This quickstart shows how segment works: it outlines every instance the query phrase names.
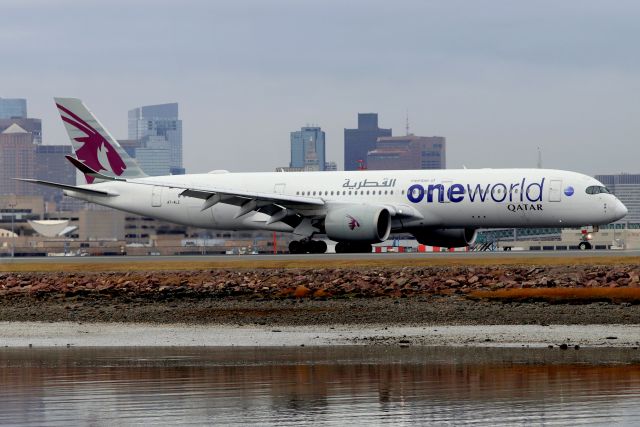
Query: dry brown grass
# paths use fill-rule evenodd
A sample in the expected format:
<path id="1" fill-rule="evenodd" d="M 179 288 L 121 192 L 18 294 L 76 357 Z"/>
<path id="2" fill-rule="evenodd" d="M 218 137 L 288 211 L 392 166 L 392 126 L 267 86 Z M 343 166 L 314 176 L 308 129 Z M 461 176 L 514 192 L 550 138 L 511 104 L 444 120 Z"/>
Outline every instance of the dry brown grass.
<path id="1" fill-rule="evenodd" d="M 377 257 L 373 254 L 370 258 L 360 259 L 347 258 L 338 260 L 322 258 L 306 260 L 292 260 L 285 256 L 276 260 L 256 260 L 247 255 L 247 260 L 235 260 L 220 258 L 198 261 L 167 260 L 150 257 L 148 261 L 133 261 L 127 262 L 125 257 L 101 262 L 92 262 L 88 260 L 81 262 L 76 262 L 65 259 L 58 263 L 33 261 L 33 262 L 13 261 L 9 259 L 0 260 L 0 272 L 53 272 L 160 271 L 198 271 L 212 269 L 266 269 L 297 268 L 301 269 L 344 268 L 379 268 L 402 267 L 444 267 L 477 266 L 481 267 L 502 266 L 531 266 L 622 265 L 640 265 L 640 257 L 609 256 L 595 257 L 576 256 L 572 257 L 539 257 L 535 256 L 509 257 L 478 257 L 471 254 L 461 258 L 441 257 L 400 256 L 396 257 Z"/>
<path id="2" fill-rule="evenodd" d="M 467 296 L 474 299 L 480 299 L 505 302 L 523 302 L 542 301 L 550 303 L 573 303 L 580 304 L 596 302 L 600 301 L 618 303 L 626 302 L 635 304 L 640 303 L 640 288 L 608 288 L 601 287 L 597 288 L 534 288 L 490 290 L 479 290 L 470 292 Z"/>

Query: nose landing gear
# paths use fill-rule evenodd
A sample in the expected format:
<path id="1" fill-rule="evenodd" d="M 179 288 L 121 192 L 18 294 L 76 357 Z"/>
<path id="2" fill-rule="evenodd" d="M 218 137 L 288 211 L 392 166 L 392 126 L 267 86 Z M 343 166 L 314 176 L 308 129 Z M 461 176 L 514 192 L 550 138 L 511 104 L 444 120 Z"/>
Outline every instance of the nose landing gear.
<path id="1" fill-rule="evenodd" d="M 578 248 L 581 250 L 588 250 L 592 249 L 592 244 L 589 242 L 584 241 L 579 243 Z"/>
<path id="2" fill-rule="evenodd" d="M 327 245 L 324 241 L 307 239 L 297 241 L 291 241 L 289 244 L 289 252 L 292 254 L 318 254 L 325 253 L 327 249 Z"/>

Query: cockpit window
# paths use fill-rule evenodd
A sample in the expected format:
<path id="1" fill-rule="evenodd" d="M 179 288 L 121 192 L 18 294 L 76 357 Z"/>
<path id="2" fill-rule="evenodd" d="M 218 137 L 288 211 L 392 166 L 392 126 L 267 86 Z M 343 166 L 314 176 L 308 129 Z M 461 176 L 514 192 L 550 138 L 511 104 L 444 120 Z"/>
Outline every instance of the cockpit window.
<path id="1" fill-rule="evenodd" d="M 596 194 L 603 193 L 610 194 L 610 190 L 603 186 L 590 186 L 586 188 L 586 193 L 589 194 Z"/>

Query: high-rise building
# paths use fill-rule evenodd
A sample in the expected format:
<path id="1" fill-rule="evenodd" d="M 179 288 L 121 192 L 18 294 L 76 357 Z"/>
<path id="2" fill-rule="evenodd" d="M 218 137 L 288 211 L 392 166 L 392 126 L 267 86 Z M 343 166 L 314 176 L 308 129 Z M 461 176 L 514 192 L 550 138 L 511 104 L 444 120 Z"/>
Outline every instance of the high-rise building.
<path id="1" fill-rule="evenodd" d="M 72 155 L 72 149 L 71 145 L 35 145 L 36 171 L 36 178 L 38 179 L 70 185 L 76 185 L 76 169 L 69 163 L 65 157 L 67 155 Z M 62 201 L 63 195 L 62 190 L 50 187 L 41 186 L 37 188 L 45 201 L 55 201 L 58 203 Z"/>
<path id="2" fill-rule="evenodd" d="M 344 171 L 358 170 L 367 159 L 367 153 L 375 148 L 376 141 L 380 137 L 389 137 L 393 134 L 391 129 L 378 128 L 378 117 L 377 113 L 358 113 L 358 129 L 344 129 Z"/>
<path id="3" fill-rule="evenodd" d="M 408 135 L 407 136 L 389 137 L 382 137 L 378 138 L 374 149 L 367 153 L 367 168 L 371 170 L 406 170 L 429 169 L 446 169 L 446 138 L 437 136 L 431 137 Z"/>
<path id="4" fill-rule="evenodd" d="M 149 144 L 157 148 L 157 137 L 164 138 L 168 144 L 170 151 L 170 169 L 173 168 L 179 169 L 183 168 L 182 131 L 182 120 L 179 119 L 178 108 L 178 103 L 170 103 L 156 105 L 144 106 L 133 109 L 128 112 L 128 138 L 131 140 L 140 140 L 141 146 L 147 146 L 147 139 L 152 138 Z M 157 161 L 160 163 L 164 162 L 164 158 Z M 161 149 L 158 154 L 164 156 Z"/>
<path id="5" fill-rule="evenodd" d="M 337 164 L 335 161 L 330 161 L 325 163 L 325 171 L 338 171 Z"/>
<path id="6" fill-rule="evenodd" d="M 0 98 L 0 119 L 21 118 L 27 118 L 27 110 L 26 99 L 14 98 L 15 99 L 4 98 Z"/>
<path id="7" fill-rule="evenodd" d="M 291 157 L 290 168 L 305 168 L 308 170 L 325 170 L 325 132 L 319 127 L 308 127 L 303 127 L 298 131 L 291 132 L 290 136 L 291 150 Z"/>
<path id="8" fill-rule="evenodd" d="M 596 175 L 595 178 L 601 182 L 627 207 L 628 211 L 626 217 L 618 221 L 618 223 L 635 224 L 640 224 L 640 174 L 634 174 L 620 173 L 622 174 L 602 175 Z"/>
<path id="9" fill-rule="evenodd" d="M 171 172 L 171 147 L 168 141 L 163 136 L 145 136 L 140 142 L 140 146 L 135 149 L 135 158 L 141 169 L 150 176 L 158 176 L 169 175 Z"/>
<path id="10" fill-rule="evenodd" d="M 25 182 L 15 180 L 11 178 L 35 178 L 36 172 L 35 146 L 33 143 L 33 135 L 16 124 L 13 124 L 0 133 L 0 195 L 12 194 L 19 195 L 37 195 L 39 190 L 36 186 Z"/>
<path id="11" fill-rule="evenodd" d="M 35 144 L 42 144 L 42 124 L 40 119 L 30 118 L 12 118 L 0 119 L 0 133 L 11 126 L 11 125 L 16 124 L 21 128 L 30 133 L 32 133 Z"/>

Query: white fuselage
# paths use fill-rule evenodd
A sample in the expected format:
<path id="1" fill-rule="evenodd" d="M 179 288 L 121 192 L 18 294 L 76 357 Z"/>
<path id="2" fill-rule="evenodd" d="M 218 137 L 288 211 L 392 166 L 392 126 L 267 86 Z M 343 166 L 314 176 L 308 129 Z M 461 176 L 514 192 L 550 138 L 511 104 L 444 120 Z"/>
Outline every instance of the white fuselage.
<path id="1" fill-rule="evenodd" d="M 117 209 L 186 225 L 213 229 L 293 231 L 292 227 L 282 222 L 267 223 L 270 215 L 254 211 L 236 218 L 240 207 L 221 203 L 202 211 L 203 200 L 179 195 L 189 186 L 309 197 L 321 199 L 326 203 L 320 207 L 309 207 L 306 216 L 322 218 L 333 206 L 348 204 L 389 206 L 397 212 L 414 213 L 407 216 L 398 215 L 393 218 L 393 231 L 419 227 L 453 228 L 540 227 L 571 227 L 606 224 L 621 218 L 626 214 L 626 208 L 614 195 L 603 192 L 588 195 L 587 188 L 604 186 L 595 179 L 575 172 L 543 169 L 464 169 L 460 170 L 444 170 L 258 173 L 214 173 L 142 178 L 129 182 L 109 181 L 82 187 L 106 190 L 119 195 L 113 197 L 91 196 L 67 190 L 65 194 Z M 150 181 L 176 184 L 179 188 L 153 185 Z"/>

